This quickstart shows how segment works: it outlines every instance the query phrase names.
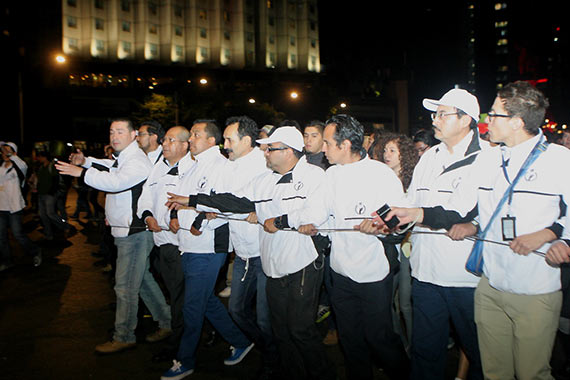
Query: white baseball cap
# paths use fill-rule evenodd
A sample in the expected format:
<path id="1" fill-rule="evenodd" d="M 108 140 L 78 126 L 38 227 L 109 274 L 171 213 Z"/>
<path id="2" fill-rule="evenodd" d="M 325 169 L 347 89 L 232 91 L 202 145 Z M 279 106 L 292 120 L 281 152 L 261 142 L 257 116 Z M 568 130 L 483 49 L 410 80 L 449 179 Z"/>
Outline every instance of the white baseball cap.
<path id="1" fill-rule="evenodd" d="M 268 144 L 273 143 L 280 142 L 300 152 L 303 152 L 304 142 L 303 137 L 300 131 L 296 127 L 290 126 L 283 126 L 275 129 L 271 136 L 267 138 L 256 140 L 257 143 L 262 144 Z"/>
<path id="2" fill-rule="evenodd" d="M 15 143 L 11 142 L 3 142 L 2 145 L 9 146 L 10 146 L 15 153 L 17 153 L 18 149 L 17 150 L 17 145 Z"/>
<path id="3" fill-rule="evenodd" d="M 430 111 L 436 111 L 438 106 L 442 105 L 454 107 L 464 112 L 476 121 L 479 121 L 480 107 L 476 97 L 464 89 L 453 89 L 444 94 L 440 100 L 426 99 L 423 100 L 423 106 Z"/>

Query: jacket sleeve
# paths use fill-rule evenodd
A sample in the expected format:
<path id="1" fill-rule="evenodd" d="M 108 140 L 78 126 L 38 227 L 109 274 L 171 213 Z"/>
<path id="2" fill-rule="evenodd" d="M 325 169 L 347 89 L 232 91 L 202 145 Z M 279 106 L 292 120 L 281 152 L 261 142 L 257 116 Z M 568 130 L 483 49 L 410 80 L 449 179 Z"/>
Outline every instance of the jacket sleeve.
<path id="1" fill-rule="evenodd" d="M 23 188 L 25 184 L 25 180 L 28 167 L 26 163 L 20 158 L 16 155 L 12 155 L 9 160 L 13 163 L 14 169 L 15 169 L 19 179 L 21 188 L 22 186 Z"/>
<path id="2" fill-rule="evenodd" d="M 92 167 L 88 169 L 85 174 L 84 180 L 86 184 L 99 190 L 111 193 L 121 192 L 129 189 L 145 180 L 149 175 L 151 168 L 151 164 L 146 158 L 144 160 L 133 157 L 126 162 L 116 170 L 110 171 L 102 171 Z"/>

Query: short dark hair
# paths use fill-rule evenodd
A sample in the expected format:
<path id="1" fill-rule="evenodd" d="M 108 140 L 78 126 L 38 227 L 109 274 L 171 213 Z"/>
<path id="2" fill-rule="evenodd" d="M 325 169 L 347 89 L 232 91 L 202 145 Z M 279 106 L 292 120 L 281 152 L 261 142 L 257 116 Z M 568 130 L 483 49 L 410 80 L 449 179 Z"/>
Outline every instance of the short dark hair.
<path id="1" fill-rule="evenodd" d="M 351 142 L 351 153 L 362 153 L 363 149 L 364 133 L 364 129 L 361 123 L 351 116 L 344 114 L 339 114 L 333 116 L 326 121 L 326 125 L 333 124 L 335 125 L 335 132 L 333 137 L 338 147 L 345 139 Z"/>
<path id="2" fill-rule="evenodd" d="M 498 91 L 497 97 L 501 100 L 505 109 L 510 116 L 516 116 L 521 118 L 524 123 L 524 128 L 529 134 L 534 135 L 538 134 L 545 117 L 546 111 L 549 106 L 549 101 L 540 90 L 525 81 L 517 81 L 508 84 Z"/>
<path id="3" fill-rule="evenodd" d="M 130 131 L 135 131 L 134 125 L 131 119 L 124 117 L 119 117 L 110 119 L 111 124 L 115 122 L 123 122 L 127 123 L 127 127 L 129 130 Z"/>
<path id="4" fill-rule="evenodd" d="M 202 123 L 206 124 L 204 131 L 205 131 L 208 137 L 213 137 L 215 140 L 215 145 L 220 144 L 222 138 L 222 134 L 215 119 L 197 119 L 191 124 L 193 125 L 197 124 Z"/>
<path id="5" fill-rule="evenodd" d="M 308 127 L 314 127 L 318 129 L 322 135 L 325 127 L 325 124 L 321 121 L 317 120 L 313 120 L 305 125 L 305 129 Z"/>
<path id="6" fill-rule="evenodd" d="M 412 137 L 414 143 L 417 142 L 422 142 L 431 147 L 431 146 L 438 144 L 438 140 L 434 138 L 434 133 L 433 129 L 420 129 L 414 133 Z"/>
<path id="7" fill-rule="evenodd" d="M 300 131 L 302 132 L 302 129 L 299 123 L 295 120 L 291 120 L 287 119 L 288 120 L 284 120 L 279 123 L 278 127 L 288 126 L 292 126 L 296 128 Z"/>
<path id="8" fill-rule="evenodd" d="M 245 116 L 236 116 L 228 118 L 225 123 L 226 127 L 231 124 L 238 123 L 238 130 L 237 130 L 239 138 L 241 139 L 246 136 L 250 136 L 250 143 L 251 147 L 256 147 L 256 140 L 258 139 L 259 131 L 257 124 L 254 120 L 249 117 L 244 115 Z"/>
<path id="9" fill-rule="evenodd" d="M 143 126 L 147 126 L 147 130 L 149 134 L 155 134 L 157 137 L 157 141 L 159 144 L 163 142 L 162 141 L 165 135 L 165 131 L 161 124 L 157 121 L 153 120 L 147 120 L 143 122 L 140 125 L 139 129 Z"/>

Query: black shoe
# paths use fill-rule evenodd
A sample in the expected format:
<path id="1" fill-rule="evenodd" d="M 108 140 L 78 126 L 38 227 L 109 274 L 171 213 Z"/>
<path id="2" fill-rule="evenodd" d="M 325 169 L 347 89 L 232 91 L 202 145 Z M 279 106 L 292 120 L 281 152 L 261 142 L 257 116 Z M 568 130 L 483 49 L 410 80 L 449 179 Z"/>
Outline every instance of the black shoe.
<path id="1" fill-rule="evenodd" d="M 105 259 L 101 259 L 103 260 L 99 260 L 93 263 L 93 266 L 98 267 L 105 267 L 107 264 L 107 260 Z"/>
<path id="2" fill-rule="evenodd" d="M 215 330 L 212 330 L 212 331 L 208 333 L 207 338 L 204 344 L 207 347 L 212 347 L 216 345 L 219 341 L 219 339 L 218 335 Z"/>
<path id="3" fill-rule="evenodd" d="M 168 361 L 169 362 L 176 358 L 176 354 L 177 353 L 172 350 L 167 349 L 163 349 L 157 353 L 152 356 L 152 362 L 164 362 Z"/>

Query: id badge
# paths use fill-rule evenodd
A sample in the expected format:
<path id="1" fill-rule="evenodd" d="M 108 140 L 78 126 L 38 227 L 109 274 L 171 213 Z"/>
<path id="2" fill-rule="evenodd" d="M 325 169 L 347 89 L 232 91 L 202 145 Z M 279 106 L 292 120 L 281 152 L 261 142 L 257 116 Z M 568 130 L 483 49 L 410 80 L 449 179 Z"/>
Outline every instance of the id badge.
<path id="1" fill-rule="evenodd" d="M 507 216 L 502 218 L 501 219 L 502 233 L 503 237 L 503 241 L 509 241 L 513 240 L 516 236 L 516 230 L 515 226 L 516 218 L 514 217 Z"/>

